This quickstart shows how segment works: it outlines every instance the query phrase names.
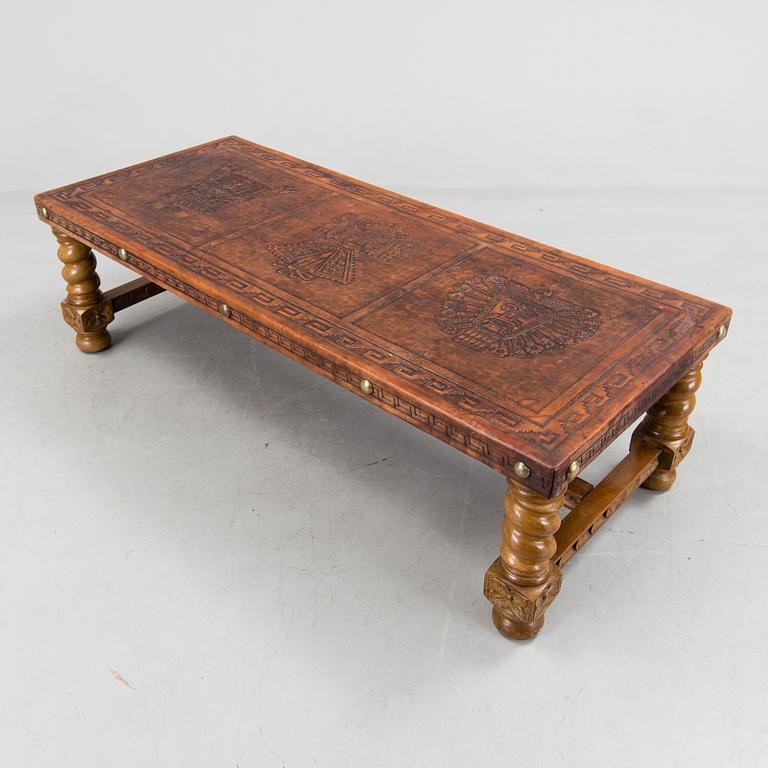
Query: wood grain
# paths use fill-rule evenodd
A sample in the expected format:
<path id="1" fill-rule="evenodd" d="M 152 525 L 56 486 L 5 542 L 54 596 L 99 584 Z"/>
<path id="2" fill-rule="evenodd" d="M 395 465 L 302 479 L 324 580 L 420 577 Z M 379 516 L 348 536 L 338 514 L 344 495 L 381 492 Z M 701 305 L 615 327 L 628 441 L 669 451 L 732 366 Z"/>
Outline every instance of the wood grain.
<path id="1" fill-rule="evenodd" d="M 637 451 L 642 446 L 649 446 L 660 451 L 658 466 L 655 470 L 645 481 L 643 487 L 653 490 L 668 490 L 676 480 L 676 468 L 689 452 L 693 442 L 695 431 L 687 422 L 696 404 L 696 392 L 701 385 L 703 359 L 675 384 L 649 411 L 632 436 L 631 446 Z"/>
<path id="2" fill-rule="evenodd" d="M 111 337 L 106 328 L 114 317 L 110 303 L 105 300 L 99 288 L 100 282 L 96 269 L 96 258 L 88 246 L 73 238 L 61 229 L 54 228 L 53 232 L 59 244 L 57 252 L 58 259 L 64 264 L 61 273 L 67 284 L 67 295 L 61 306 L 63 318 L 76 332 L 76 344 L 81 351 L 88 353 L 96 353 L 108 348 L 111 343 Z"/>
<path id="3" fill-rule="evenodd" d="M 134 280 L 105 292 L 104 299 L 110 303 L 115 314 L 127 308 L 161 293 L 166 289 L 156 284 L 145 278 L 138 278 Z"/>
<path id="4" fill-rule="evenodd" d="M 544 612 L 559 592 L 562 576 L 559 566 L 553 560 L 556 550 L 555 534 L 560 526 L 560 510 L 564 504 L 564 494 L 547 499 L 510 478 L 504 503 L 505 513 L 502 528 L 500 556 L 486 572 L 484 594 L 493 605 L 493 621 L 502 634 L 512 639 L 522 640 L 531 638 L 537 634 L 544 622 Z"/>
<path id="5" fill-rule="evenodd" d="M 553 559 L 555 564 L 562 567 L 568 562 L 632 494 L 654 471 L 658 465 L 659 449 L 643 445 L 630 453 L 592 489 L 584 495 L 564 519 L 555 535 L 557 546 Z"/>

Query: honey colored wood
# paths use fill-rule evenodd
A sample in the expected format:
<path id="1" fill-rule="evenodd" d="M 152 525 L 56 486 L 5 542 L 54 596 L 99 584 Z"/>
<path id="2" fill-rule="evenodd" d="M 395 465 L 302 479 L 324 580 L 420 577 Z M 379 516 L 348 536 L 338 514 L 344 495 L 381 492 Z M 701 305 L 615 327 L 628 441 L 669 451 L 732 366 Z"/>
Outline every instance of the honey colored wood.
<path id="1" fill-rule="evenodd" d="M 565 502 L 564 493 L 548 499 L 510 478 L 504 502 L 505 513 L 502 525 L 500 556 L 485 573 L 484 595 L 493 605 L 492 617 L 497 628 L 506 637 L 519 640 L 529 639 L 537 634 L 544 622 L 544 612 L 559 592 L 562 576 L 560 568 L 552 561 L 557 548 L 555 535 L 560 525 L 560 510 Z"/>
<path id="2" fill-rule="evenodd" d="M 557 546 L 553 559 L 556 565 L 562 567 L 566 564 L 616 511 L 621 504 L 652 474 L 658 465 L 659 449 L 644 445 L 639 445 L 636 450 L 631 452 L 596 486 L 582 497 L 578 504 L 563 519 L 560 527 L 555 535 Z"/>
<path id="3" fill-rule="evenodd" d="M 696 392 L 701 385 L 703 360 L 683 376 L 648 412 L 646 416 L 633 434 L 632 445 L 636 450 L 645 445 L 660 450 L 658 466 L 642 485 L 651 490 L 668 490 L 676 480 L 676 467 L 685 457 L 691 448 L 695 432 L 687 423 L 696 403 Z"/>
<path id="4" fill-rule="evenodd" d="M 500 556 L 485 573 L 485 588 L 498 629 L 509 638 L 527 639 L 539 632 L 546 608 L 559 592 L 563 566 L 637 487 L 669 488 L 694 436 L 688 424 L 704 358 L 727 333 L 731 315 L 729 308 L 396 194 L 234 136 L 36 195 L 38 217 L 54 228 L 69 292 L 61 308 L 83 351 L 98 351 L 110 345 L 107 327 L 116 313 L 167 289 L 379 407 L 508 476 Z M 630 454 L 596 487 L 574 476 L 645 412 L 646 416 L 632 437 Z M 132 269 L 140 278 L 102 295 L 91 247 Z M 571 509 L 560 528 L 561 507 Z"/>
<path id="5" fill-rule="evenodd" d="M 110 303 L 115 314 L 127 308 L 161 293 L 166 289 L 145 278 L 138 278 L 130 282 L 108 291 L 104 295 L 104 299 Z"/>
<path id="6" fill-rule="evenodd" d="M 569 484 L 565 494 L 565 506 L 571 510 L 578 505 L 587 494 L 593 490 L 593 485 L 579 477 L 575 477 Z"/>
<path id="7" fill-rule="evenodd" d="M 96 353 L 108 348 L 111 343 L 111 337 L 106 328 L 114 317 L 110 303 L 105 300 L 99 288 L 100 280 L 96 270 L 96 258 L 90 248 L 85 244 L 73 238 L 63 230 L 54 228 L 53 232 L 59 244 L 57 253 L 58 259 L 64 263 L 61 274 L 67 283 L 67 296 L 61 304 L 63 319 L 76 331 L 76 344 L 81 351 L 88 353 Z"/>

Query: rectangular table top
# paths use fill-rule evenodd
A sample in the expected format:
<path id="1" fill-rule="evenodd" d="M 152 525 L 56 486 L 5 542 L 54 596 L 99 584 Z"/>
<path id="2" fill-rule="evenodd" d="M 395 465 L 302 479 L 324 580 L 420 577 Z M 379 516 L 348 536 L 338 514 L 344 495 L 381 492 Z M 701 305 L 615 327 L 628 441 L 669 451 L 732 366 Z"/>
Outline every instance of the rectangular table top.
<path id="1" fill-rule="evenodd" d="M 361 380 L 372 381 L 371 401 L 508 475 L 519 460 L 531 468 L 526 484 L 547 496 L 563 487 L 570 462 L 587 463 L 637 418 L 718 341 L 718 329 L 731 319 L 727 308 L 407 198 L 236 137 L 229 137 L 38 195 L 34 200 L 41 218 L 209 311 L 229 311 L 228 322 L 358 393 Z"/>

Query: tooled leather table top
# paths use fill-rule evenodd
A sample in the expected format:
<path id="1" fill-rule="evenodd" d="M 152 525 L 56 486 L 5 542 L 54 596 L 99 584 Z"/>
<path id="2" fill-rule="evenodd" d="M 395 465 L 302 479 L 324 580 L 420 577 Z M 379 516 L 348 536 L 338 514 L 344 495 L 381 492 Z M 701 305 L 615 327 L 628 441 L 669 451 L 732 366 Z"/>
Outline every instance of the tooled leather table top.
<path id="1" fill-rule="evenodd" d="M 236 137 L 229 137 L 36 196 L 36 206 L 47 208 L 47 221 L 113 258 L 125 247 L 130 268 L 213 312 L 224 302 L 232 309 L 229 321 L 266 343 L 357 392 L 361 378 L 374 384 L 369 400 L 507 474 L 520 459 L 533 470 L 526 484 L 548 496 L 564 484 L 568 464 L 577 459 L 584 465 L 636 419 L 717 342 L 717 329 L 731 318 L 727 308 L 401 196 Z"/>

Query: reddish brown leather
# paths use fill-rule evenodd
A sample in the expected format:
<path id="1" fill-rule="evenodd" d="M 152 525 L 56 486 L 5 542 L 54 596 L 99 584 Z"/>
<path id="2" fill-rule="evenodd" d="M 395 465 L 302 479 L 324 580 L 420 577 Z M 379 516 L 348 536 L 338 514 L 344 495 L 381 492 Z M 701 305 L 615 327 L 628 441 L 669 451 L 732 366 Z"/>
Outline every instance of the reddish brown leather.
<path id="1" fill-rule="evenodd" d="M 729 323 L 730 309 L 409 199 L 233 136 L 35 196 L 39 215 L 44 205 L 50 222 L 114 259 L 121 247 L 128 251 L 128 267 L 213 313 L 223 302 L 231 307 L 230 323 L 393 413 L 508 475 L 518 460 L 532 469 L 526 485 L 548 496 L 565 487 L 567 467 L 574 459 L 586 464 L 651 405 L 716 343 L 718 326 Z M 373 382 L 373 395 L 360 394 L 361 378 Z"/>

